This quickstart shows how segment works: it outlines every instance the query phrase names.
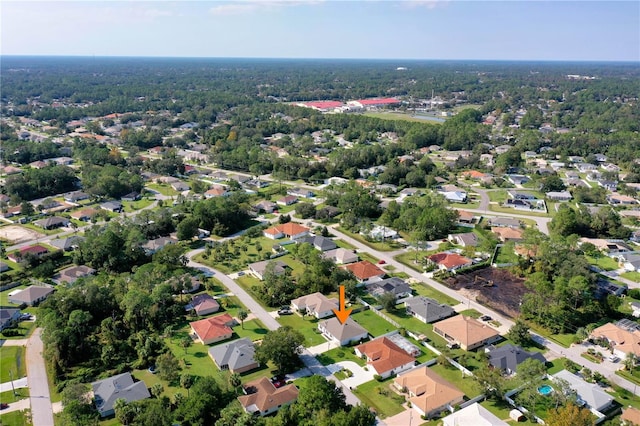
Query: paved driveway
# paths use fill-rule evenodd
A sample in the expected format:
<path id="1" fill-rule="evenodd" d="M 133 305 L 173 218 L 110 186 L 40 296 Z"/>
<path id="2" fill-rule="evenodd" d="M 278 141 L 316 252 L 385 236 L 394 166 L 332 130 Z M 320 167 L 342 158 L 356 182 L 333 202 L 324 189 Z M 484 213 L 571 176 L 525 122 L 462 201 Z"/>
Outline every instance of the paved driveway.
<path id="1" fill-rule="evenodd" d="M 342 380 L 342 383 L 346 386 L 350 388 L 354 388 L 362 384 L 370 381 L 374 379 L 375 373 L 370 369 L 369 371 L 363 370 L 365 369 L 352 361 L 342 361 L 337 363 L 333 364 L 349 370 L 353 373 L 352 377 Z"/>
<path id="2" fill-rule="evenodd" d="M 16 389 L 28 387 L 28 381 L 27 377 L 23 377 L 25 378 L 18 379 L 13 381 L 13 385 L 12 387 L 12 382 L 7 382 L 0 384 L 0 392 L 5 392 L 10 391 L 15 388 Z"/>
<path id="3" fill-rule="evenodd" d="M 423 422 L 417 412 L 410 408 L 407 408 L 406 410 L 396 415 L 384 419 L 384 424 L 387 426 L 405 426 L 418 425 Z"/>

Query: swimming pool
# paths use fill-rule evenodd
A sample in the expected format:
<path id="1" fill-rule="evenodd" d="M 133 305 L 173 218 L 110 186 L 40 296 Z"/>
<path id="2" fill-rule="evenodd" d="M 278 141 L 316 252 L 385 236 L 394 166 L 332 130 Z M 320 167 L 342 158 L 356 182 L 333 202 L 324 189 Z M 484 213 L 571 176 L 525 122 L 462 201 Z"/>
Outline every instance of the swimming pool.
<path id="1" fill-rule="evenodd" d="M 540 394 L 545 396 L 548 395 L 553 392 L 553 388 L 549 385 L 545 385 L 538 387 L 538 389 L 537 389 Z"/>

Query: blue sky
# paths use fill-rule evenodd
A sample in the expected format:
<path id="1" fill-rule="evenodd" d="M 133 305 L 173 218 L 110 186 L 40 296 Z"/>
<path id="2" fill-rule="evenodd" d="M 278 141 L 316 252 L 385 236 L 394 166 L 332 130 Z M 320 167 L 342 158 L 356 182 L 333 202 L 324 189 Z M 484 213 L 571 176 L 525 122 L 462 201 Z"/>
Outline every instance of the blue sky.
<path id="1" fill-rule="evenodd" d="M 640 1 L 578 1 L 564 2 L 552 0 L 524 1 L 451 1 L 443 0 L 369 1 L 311 0 L 292 1 L 186 1 L 172 2 L 142 1 L 57 1 L 3 0 L 0 4 L 0 52 L 6 55 L 76 55 L 121 56 L 342 58 L 415 59 L 583 60 L 640 61 Z"/>

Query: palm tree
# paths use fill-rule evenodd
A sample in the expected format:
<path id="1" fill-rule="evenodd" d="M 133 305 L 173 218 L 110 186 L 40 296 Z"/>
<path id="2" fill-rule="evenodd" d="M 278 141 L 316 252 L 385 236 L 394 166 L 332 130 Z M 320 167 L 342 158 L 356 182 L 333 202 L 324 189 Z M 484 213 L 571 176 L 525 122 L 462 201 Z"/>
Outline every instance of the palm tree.
<path id="1" fill-rule="evenodd" d="M 235 390 L 242 384 L 241 377 L 238 373 L 234 373 L 229 376 L 229 383 L 233 388 Z"/>
<path id="2" fill-rule="evenodd" d="M 636 356 L 633 352 L 628 352 L 624 361 L 624 366 L 627 371 L 632 372 L 635 366 L 636 362 Z"/>
<path id="3" fill-rule="evenodd" d="M 242 329 L 244 329 L 244 328 L 243 324 L 245 319 L 248 317 L 248 313 L 244 309 L 240 309 L 237 314 L 238 318 L 241 322 Z"/>

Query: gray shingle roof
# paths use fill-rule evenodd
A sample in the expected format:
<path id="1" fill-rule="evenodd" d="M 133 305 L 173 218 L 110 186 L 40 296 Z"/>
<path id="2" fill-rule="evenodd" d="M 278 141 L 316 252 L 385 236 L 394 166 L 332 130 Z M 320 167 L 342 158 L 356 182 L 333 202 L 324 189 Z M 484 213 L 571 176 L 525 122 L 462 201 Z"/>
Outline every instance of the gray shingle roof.
<path id="1" fill-rule="evenodd" d="M 499 347 L 489 347 L 489 361 L 492 366 L 499 369 L 511 372 L 515 372 L 519 364 L 530 358 L 536 359 L 544 364 L 547 360 L 540 353 L 534 352 L 528 352 L 518 346 L 509 344 Z"/>
<path id="2" fill-rule="evenodd" d="M 566 370 L 563 370 L 552 376 L 555 378 L 564 380 L 569 383 L 570 387 L 576 391 L 579 398 L 585 402 L 591 408 L 599 410 L 609 405 L 614 399 L 597 386 L 597 385 L 589 383 L 572 373 Z"/>
<path id="3" fill-rule="evenodd" d="M 211 347 L 208 352 L 210 356 L 221 369 L 224 366 L 228 366 L 229 370 L 234 371 L 257 363 L 255 359 L 254 360 L 255 350 L 254 344 L 247 338 L 243 338 L 228 343 Z"/>
<path id="4" fill-rule="evenodd" d="M 109 378 L 92 383 L 92 387 L 96 403 L 96 407 L 102 416 L 106 416 L 112 413 L 114 403 L 117 399 L 122 398 L 129 402 L 150 398 L 150 394 L 144 382 L 133 382 L 133 378 L 130 373 L 124 373 Z"/>
<path id="5" fill-rule="evenodd" d="M 397 277 L 392 277 L 377 282 L 371 283 L 366 286 L 367 291 L 374 296 L 380 296 L 385 293 L 391 293 L 396 296 L 407 293 L 411 294 L 412 290 L 410 286 L 403 280 Z"/>
<path id="6" fill-rule="evenodd" d="M 433 299 L 422 296 L 418 296 L 405 301 L 405 306 L 409 313 L 413 313 L 425 319 L 427 323 L 435 322 L 441 319 L 446 318 L 455 314 L 455 310 L 448 305 L 442 304 Z"/>

